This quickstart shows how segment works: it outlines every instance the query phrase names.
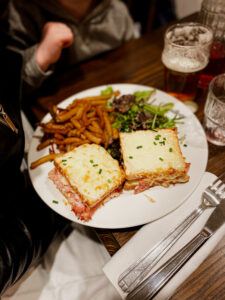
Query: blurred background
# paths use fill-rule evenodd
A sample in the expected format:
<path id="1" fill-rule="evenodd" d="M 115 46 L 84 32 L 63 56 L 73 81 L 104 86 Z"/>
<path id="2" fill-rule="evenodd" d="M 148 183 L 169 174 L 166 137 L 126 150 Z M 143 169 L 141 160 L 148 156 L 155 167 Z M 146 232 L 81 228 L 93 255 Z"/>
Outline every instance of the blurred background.
<path id="1" fill-rule="evenodd" d="M 202 0 L 142 0 L 123 0 L 127 5 L 136 24 L 137 28 L 141 34 L 148 32 L 157 28 L 171 21 L 178 20 L 191 14 L 195 13 L 199 11 L 201 7 Z"/>
<path id="2" fill-rule="evenodd" d="M 169 22 L 174 20 L 178 20 L 186 16 L 199 11 L 201 6 L 202 0 L 120 0 L 125 2 L 128 7 L 135 22 L 136 22 L 137 30 L 140 34 L 153 30 Z M 7 4 L 8 0 L 0 0 L 0 14 L 4 9 Z"/>

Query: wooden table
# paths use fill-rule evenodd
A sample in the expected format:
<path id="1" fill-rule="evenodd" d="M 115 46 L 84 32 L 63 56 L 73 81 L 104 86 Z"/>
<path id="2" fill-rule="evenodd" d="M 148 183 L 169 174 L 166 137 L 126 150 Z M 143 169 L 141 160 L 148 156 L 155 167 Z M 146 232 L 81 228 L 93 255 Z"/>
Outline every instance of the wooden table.
<path id="1" fill-rule="evenodd" d="M 33 123 L 37 120 L 40 120 L 48 111 L 52 104 L 56 104 L 68 97 L 83 90 L 100 85 L 108 85 L 114 83 L 130 83 L 141 84 L 158 88 L 163 90 L 163 66 L 161 62 L 161 54 L 163 46 L 163 34 L 166 28 L 163 27 L 150 34 L 145 35 L 138 39 L 129 42 L 120 47 L 120 48 L 75 66 L 55 79 L 54 83 L 46 88 L 41 90 L 38 96 L 34 99 L 29 99 L 31 105 L 31 109 L 28 113 L 28 117 Z M 225 299 L 225 237 L 201 266 L 181 285 L 172 298 L 173 300 L 178 299 L 220 299 Z M 131 229 L 111 230 L 97 230 L 98 235 L 105 245 L 111 255 L 112 255 L 129 240 L 139 228 L 129 228 Z M 207 171 L 211 172 L 218 175 L 225 171 L 225 147 L 219 147 L 209 144 L 209 157 L 207 167 Z M 203 109 L 206 92 L 199 91 L 198 99 L 199 109 L 196 115 L 202 123 Z"/>

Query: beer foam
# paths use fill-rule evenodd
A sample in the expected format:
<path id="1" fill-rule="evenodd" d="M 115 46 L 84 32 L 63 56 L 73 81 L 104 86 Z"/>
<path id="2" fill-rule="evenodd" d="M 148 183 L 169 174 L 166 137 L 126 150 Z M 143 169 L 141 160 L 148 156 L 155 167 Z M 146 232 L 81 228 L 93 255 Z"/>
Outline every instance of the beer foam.
<path id="1" fill-rule="evenodd" d="M 183 57 L 177 56 L 175 52 L 174 51 L 174 55 L 168 55 L 165 53 L 163 53 L 162 57 L 162 61 L 165 66 L 170 69 L 178 72 L 187 73 L 196 72 L 201 70 L 206 67 L 206 66 L 208 62 L 207 57 L 206 57 L 202 55 L 201 59 L 193 57 L 194 58 L 187 57 Z"/>
<path id="2" fill-rule="evenodd" d="M 182 26 L 182 25 L 179 27 L 175 27 L 177 28 L 172 29 L 167 33 L 166 38 L 172 42 L 172 43 L 183 46 L 198 46 L 199 44 L 204 45 L 212 41 L 212 32 L 208 30 L 204 27 L 199 25 L 190 25 Z"/>

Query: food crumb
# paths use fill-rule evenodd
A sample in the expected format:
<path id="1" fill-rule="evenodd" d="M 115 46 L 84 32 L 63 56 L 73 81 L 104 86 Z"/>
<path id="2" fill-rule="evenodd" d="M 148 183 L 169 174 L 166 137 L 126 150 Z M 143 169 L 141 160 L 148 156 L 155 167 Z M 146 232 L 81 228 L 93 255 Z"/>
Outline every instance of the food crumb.
<path id="1" fill-rule="evenodd" d="M 155 203 L 156 201 L 152 198 L 149 196 L 145 194 L 144 195 L 151 203 Z"/>

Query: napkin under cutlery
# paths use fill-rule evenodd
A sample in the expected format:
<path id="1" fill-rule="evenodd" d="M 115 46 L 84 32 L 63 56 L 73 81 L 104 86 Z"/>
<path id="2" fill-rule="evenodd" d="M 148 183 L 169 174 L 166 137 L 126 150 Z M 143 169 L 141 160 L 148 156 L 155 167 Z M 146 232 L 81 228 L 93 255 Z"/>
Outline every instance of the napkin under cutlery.
<path id="1" fill-rule="evenodd" d="M 208 185 L 215 180 L 216 176 L 208 172 L 205 172 L 198 186 L 189 198 L 177 209 L 166 216 L 160 219 L 150 223 L 142 227 L 109 261 L 104 267 L 103 270 L 105 274 L 114 286 L 120 295 L 121 299 L 125 299 L 127 294 L 122 291 L 118 285 L 118 280 L 119 276 L 126 268 L 143 255 L 159 241 L 166 236 L 167 233 L 174 228 L 200 204 L 201 200 L 201 194 Z M 190 276 L 207 257 L 209 254 L 225 234 L 225 225 L 223 225 L 194 255 L 181 269 L 163 288 L 154 298 L 154 300 L 165 300 L 170 298 L 178 287 Z M 165 255 L 156 266 L 152 269 L 151 273 L 152 273 L 195 236 L 202 228 L 206 220 L 207 220 L 213 209 L 207 209 L 194 223 Z M 164 201 L 172 201 L 172 199 L 167 199 Z"/>

